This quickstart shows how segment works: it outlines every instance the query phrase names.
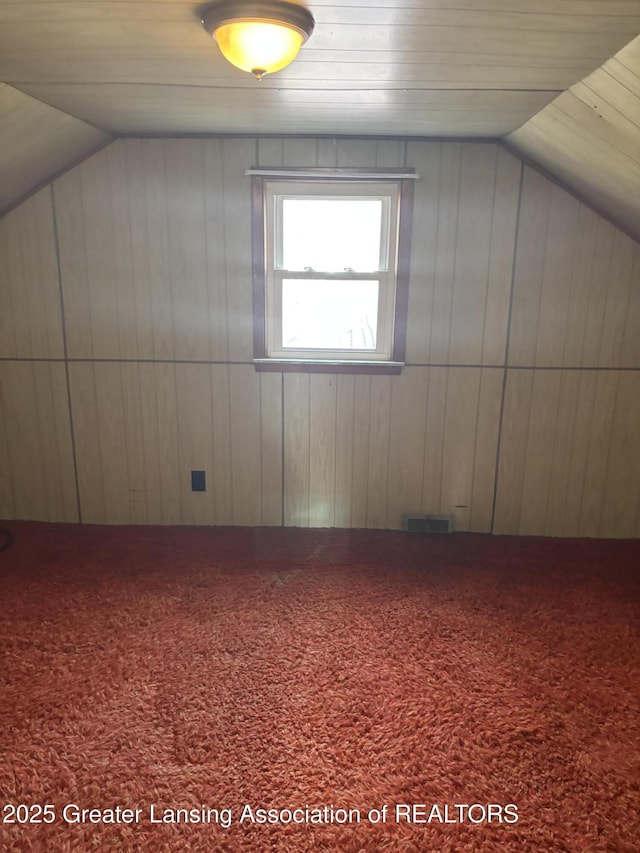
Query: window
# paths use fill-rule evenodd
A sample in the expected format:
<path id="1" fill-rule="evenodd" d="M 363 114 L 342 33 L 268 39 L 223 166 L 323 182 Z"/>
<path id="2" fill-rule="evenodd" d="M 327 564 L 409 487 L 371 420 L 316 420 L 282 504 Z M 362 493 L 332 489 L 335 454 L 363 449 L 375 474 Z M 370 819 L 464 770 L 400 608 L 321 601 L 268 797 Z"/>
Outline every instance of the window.
<path id="1" fill-rule="evenodd" d="M 404 358 L 412 181 L 395 175 L 370 173 L 335 177 L 311 172 L 272 175 L 264 170 L 253 170 L 254 323 L 255 362 L 258 369 L 326 369 L 346 371 L 400 372 Z"/>

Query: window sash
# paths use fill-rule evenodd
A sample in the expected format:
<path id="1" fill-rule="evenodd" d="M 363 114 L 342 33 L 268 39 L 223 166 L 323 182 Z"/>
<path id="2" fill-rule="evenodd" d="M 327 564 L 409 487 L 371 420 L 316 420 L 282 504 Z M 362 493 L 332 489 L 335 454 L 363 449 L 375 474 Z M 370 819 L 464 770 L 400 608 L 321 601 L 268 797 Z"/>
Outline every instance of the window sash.
<path id="1" fill-rule="evenodd" d="M 381 202 L 381 219 L 378 237 L 379 252 L 378 265 L 370 271 L 388 270 L 390 262 L 394 260 L 394 246 L 391 237 L 391 226 L 393 215 L 397 220 L 397 194 L 386 187 L 384 192 L 377 191 L 368 193 L 364 192 L 362 186 L 354 187 L 350 185 L 348 192 L 333 192 L 312 193 L 278 192 L 273 194 L 273 202 L 269 201 L 273 218 L 271 223 L 268 219 L 268 233 L 273 234 L 272 261 L 274 269 L 285 269 L 284 260 L 284 202 L 288 200 L 301 201 L 330 201 L 351 200 L 358 201 L 377 200 Z M 319 267 L 318 272 L 330 272 Z"/>
<path id="2" fill-rule="evenodd" d="M 267 356 L 274 358 L 368 360 L 378 361 L 391 359 L 392 353 L 395 299 L 394 276 L 392 272 L 364 273 L 329 273 L 319 274 L 307 272 L 299 273 L 289 271 L 275 270 L 272 274 L 273 286 L 267 289 L 266 300 L 267 323 L 266 328 L 266 344 Z M 376 321 L 376 349 L 362 349 L 354 348 L 334 349 L 327 347 L 300 348 L 284 347 L 283 342 L 282 322 L 283 314 L 283 283 L 286 280 L 334 281 L 338 280 L 357 281 L 378 281 L 378 307 Z"/>
<path id="3" fill-rule="evenodd" d="M 395 183 L 351 181 L 324 181 L 316 185 L 296 182 L 266 181 L 264 198 L 265 308 L 265 340 L 267 357 L 299 359 L 337 359 L 349 361 L 384 361 L 392 358 L 395 305 L 396 273 L 398 240 L 400 185 Z M 310 270 L 286 270 L 282 268 L 283 229 L 282 203 L 286 198 L 303 199 L 382 199 L 379 269 L 367 272 Z M 283 283 L 285 279 L 312 280 L 377 280 L 379 284 L 375 349 L 347 349 L 315 348 L 295 349 L 283 346 L 282 334 L 283 298 Z"/>

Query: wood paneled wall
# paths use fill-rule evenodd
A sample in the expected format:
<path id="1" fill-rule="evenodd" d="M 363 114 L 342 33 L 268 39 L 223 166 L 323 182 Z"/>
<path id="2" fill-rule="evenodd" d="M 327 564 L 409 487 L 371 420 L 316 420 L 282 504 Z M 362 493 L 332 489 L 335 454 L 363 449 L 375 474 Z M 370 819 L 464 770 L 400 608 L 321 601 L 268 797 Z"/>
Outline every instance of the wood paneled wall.
<path id="1" fill-rule="evenodd" d="M 282 409 L 280 403 L 281 376 L 274 374 L 257 374 L 252 365 L 163 362 L 92 361 L 70 363 L 70 387 L 76 439 L 80 498 L 84 522 L 175 524 L 280 525 Z M 203 493 L 191 491 L 191 470 L 206 470 L 207 490 Z"/>
<path id="2" fill-rule="evenodd" d="M 640 533 L 640 371 L 594 370 L 525 370 L 509 370 L 505 399 L 497 501 L 496 532 L 566 536 L 616 536 L 637 537 Z"/>
<path id="3" fill-rule="evenodd" d="M 640 265 L 639 244 L 535 171 L 525 169 L 514 283 L 509 356 L 509 365 L 518 367 L 611 368 L 637 368 L 640 364 Z"/>
<path id="4" fill-rule="evenodd" d="M 489 144 L 288 138 L 233 139 L 122 140 L 107 147 L 8 214 L 2 224 L 4 271 L 0 300 L 0 516 L 99 523 L 285 525 L 398 528 L 406 511 L 454 515 L 457 529 L 481 532 L 599 536 L 640 536 L 640 246 L 501 147 Z M 406 369 L 398 376 L 256 373 L 252 364 L 250 197 L 245 169 L 253 165 L 413 166 L 422 176 L 416 187 Z M 190 471 L 206 470 L 207 491 L 191 492 Z"/>
<path id="5" fill-rule="evenodd" d="M 537 534 L 575 536 L 640 536 L 640 245 L 533 169 L 525 168 L 516 248 L 507 376 L 501 433 L 494 530 L 499 533 Z"/>
<path id="6" fill-rule="evenodd" d="M 431 513 L 454 515 L 458 530 L 490 530 L 496 447 L 499 420 L 502 370 L 476 367 L 460 368 L 407 366 L 400 377 L 286 374 L 284 389 L 284 507 L 286 524 L 308 526 L 367 527 L 399 527 L 404 512 L 428 507 Z"/>
<path id="7" fill-rule="evenodd" d="M 1 360 L 0 365 L 0 517 L 57 521 L 79 521 L 79 513 L 76 491 L 71 429 L 65 366 L 62 362 L 29 360 L 19 361 Z"/>
<path id="8" fill-rule="evenodd" d="M 0 288 L 0 358 L 64 358 L 61 304 L 51 192 L 49 187 L 33 196 L 2 219 L 0 231 L 0 261 L 2 265 L 2 280 Z"/>

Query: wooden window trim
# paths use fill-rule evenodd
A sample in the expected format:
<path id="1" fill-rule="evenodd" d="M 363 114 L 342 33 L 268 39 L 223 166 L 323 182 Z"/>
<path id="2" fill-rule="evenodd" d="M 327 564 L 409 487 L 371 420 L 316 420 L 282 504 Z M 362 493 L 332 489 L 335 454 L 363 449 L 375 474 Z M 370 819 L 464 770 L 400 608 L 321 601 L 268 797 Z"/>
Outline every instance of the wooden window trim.
<path id="1" fill-rule="evenodd" d="M 402 169 L 302 169 L 296 170 L 256 169 L 248 170 L 251 180 L 252 216 L 252 261 L 254 366 L 257 371 L 272 372 L 399 374 L 405 364 L 410 270 L 410 253 L 413 217 L 413 183 L 415 176 Z M 265 183 L 271 175 L 289 181 L 313 182 L 314 178 L 326 182 L 327 178 L 349 180 L 360 179 L 378 181 L 388 179 L 399 183 L 399 213 L 392 354 L 388 361 L 368 361 L 329 359 L 272 358 L 267 354 L 267 341 L 265 292 L 266 280 L 265 255 L 266 222 L 265 211 Z"/>

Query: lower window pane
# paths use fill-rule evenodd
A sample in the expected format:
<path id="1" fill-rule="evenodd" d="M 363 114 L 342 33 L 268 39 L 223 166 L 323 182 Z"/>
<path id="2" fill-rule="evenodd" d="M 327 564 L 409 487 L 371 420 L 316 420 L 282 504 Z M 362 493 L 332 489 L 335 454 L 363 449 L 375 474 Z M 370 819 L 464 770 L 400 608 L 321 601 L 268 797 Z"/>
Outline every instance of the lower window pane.
<path id="1" fill-rule="evenodd" d="M 369 280 L 309 280 L 285 279 L 282 284 L 282 328 L 283 348 L 300 349 L 376 350 L 379 281 Z"/>

